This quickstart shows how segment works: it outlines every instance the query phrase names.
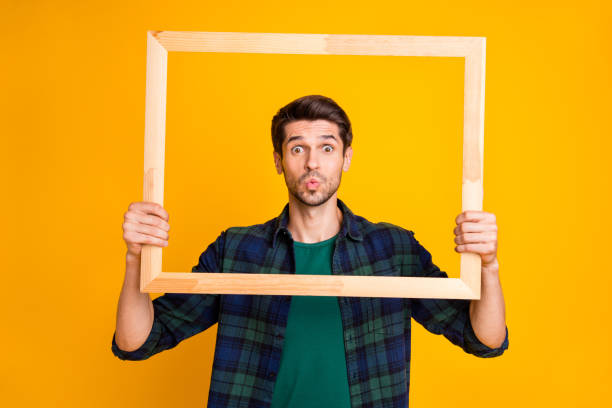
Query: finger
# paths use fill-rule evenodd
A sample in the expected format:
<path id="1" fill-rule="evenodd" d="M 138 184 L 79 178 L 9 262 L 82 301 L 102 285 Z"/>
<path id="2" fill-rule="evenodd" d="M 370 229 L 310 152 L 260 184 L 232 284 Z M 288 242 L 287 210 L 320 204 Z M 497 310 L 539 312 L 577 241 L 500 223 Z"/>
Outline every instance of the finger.
<path id="1" fill-rule="evenodd" d="M 478 243 L 487 243 L 496 241 L 496 233 L 490 232 L 476 232 L 474 233 L 464 233 L 459 235 L 454 238 L 454 242 L 457 244 Z"/>
<path id="2" fill-rule="evenodd" d="M 468 222 L 466 221 L 456 226 L 453 231 L 455 235 L 459 235 L 460 233 L 477 232 L 493 231 L 497 231 L 498 228 L 496 224 L 477 222 Z"/>
<path id="3" fill-rule="evenodd" d="M 166 230 L 161 229 L 157 227 L 144 224 L 136 223 L 125 223 L 124 230 L 129 231 L 134 231 L 138 232 L 142 234 L 154 236 L 164 240 L 169 240 L 169 235 Z"/>
<path id="4" fill-rule="evenodd" d="M 132 211 L 125 214 L 124 219 L 125 217 L 126 222 L 143 224 L 155 226 L 167 231 L 171 228 L 167 222 L 156 215 L 151 215 L 142 213 L 140 212 Z"/>
<path id="5" fill-rule="evenodd" d="M 152 236 L 139 233 L 135 231 L 128 231 L 123 235 L 127 242 L 140 244 L 161 246 L 162 247 L 168 246 L 168 241 Z"/>
<path id="6" fill-rule="evenodd" d="M 489 254 L 495 252 L 495 247 L 493 243 L 489 243 L 485 244 L 481 243 L 471 243 L 467 244 L 463 244 L 455 246 L 455 252 L 465 252 L 481 254 Z"/>
<path id="7" fill-rule="evenodd" d="M 479 221 L 482 217 L 481 211 L 469 210 L 461 212 L 455 219 L 456 224 L 459 224 L 466 221 L 473 221 L 475 222 Z"/>
<path id="8" fill-rule="evenodd" d="M 133 203 L 129 205 L 129 210 L 141 212 L 147 214 L 153 214 L 157 215 L 166 221 L 170 220 L 169 219 L 169 215 L 167 212 L 160 204 L 153 202 L 141 201 L 143 202 Z"/>
<path id="9" fill-rule="evenodd" d="M 466 221 L 479 222 L 487 221 L 491 222 L 495 222 L 495 215 L 484 211 L 468 210 L 461 213 L 457 216 L 455 220 L 456 224 L 459 224 Z"/>

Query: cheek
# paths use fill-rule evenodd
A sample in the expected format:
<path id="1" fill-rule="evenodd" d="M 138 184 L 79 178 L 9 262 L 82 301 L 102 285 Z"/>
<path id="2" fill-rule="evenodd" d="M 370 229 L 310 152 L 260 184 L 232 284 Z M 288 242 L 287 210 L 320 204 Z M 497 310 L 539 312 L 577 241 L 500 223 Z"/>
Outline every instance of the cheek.
<path id="1" fill-rule="evenodd" d="M 337 165 L 335 169 L 335 173 L 336 175 L 340 174 L 343 170 L 344 164 L 341 160 Z"/>
<path id="2" fill-rule="evenodd" d="M 284 165 L 285 172 L 287 176 L 287 177 L 292 179 L 300 176 L 300 174 L 298 170 L 299 167 L 297 166 L 295 162 L 287 163 L 287 161 Z"/>

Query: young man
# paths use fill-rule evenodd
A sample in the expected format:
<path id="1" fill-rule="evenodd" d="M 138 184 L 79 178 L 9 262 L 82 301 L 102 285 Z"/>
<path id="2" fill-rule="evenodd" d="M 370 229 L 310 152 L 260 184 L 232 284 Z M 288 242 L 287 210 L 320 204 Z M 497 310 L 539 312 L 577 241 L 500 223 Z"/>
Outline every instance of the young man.
<path id="1" fill-rule="evenodd" d="M 141 244 L 167 246 L 169 214 L 158 204 L 140 202 L 130 204 L 123 226 L 127 248 L 125 281 L 119 300 L 116 329 L 112 342 L 112 352 L 122 360 L 144 360 L 218 323 L 218 331 L 208 403 L 208 408 L 225 407 L 404 407 L 408 406 L 411 317 L 432 333 L 441 334 L 468 353 L 481 357 L 500 356 L 508 347 L 504 300 L 498 274 L 496 221 L 493 214 L 480 211 L 463 212 L 455 219 L 455 251 L 479 253 L 482 259 L 481 300 L 468 300 L 303 296 L 222 295 L 214 294 L 165 294 L 151 302 L 149 294 L 138 291 Z M 201 255 L 191 272 L 265 273 L 449 277 L 432 262 L 431 254 L 415 239 L 412 231 L 387 223 L 373 223 L 355 214 L 337 197 L 342 171 L 348 171 L 352 156 L 352 130 L 347 114 L 332 100 L 318 94 L 297 99 L 278 111 L 272 121 L 273 156 L 277 172 L 284 175 L 289 194 L 289 202 L 278 217 L 259 225 L 227 228 Z"/>

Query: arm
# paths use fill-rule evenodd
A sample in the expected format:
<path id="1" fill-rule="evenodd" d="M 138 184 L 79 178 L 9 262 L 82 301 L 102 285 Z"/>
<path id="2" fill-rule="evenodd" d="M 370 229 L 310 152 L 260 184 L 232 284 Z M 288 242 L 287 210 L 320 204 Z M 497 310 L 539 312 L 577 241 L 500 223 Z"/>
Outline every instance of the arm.
<path id="1" fill-rule="evenodd" d="M 126 268 L 123 285 L 119 298 L 116 316 L 116 335 L 113 339 L 123 350 L 130 351 L 138 349 L 149 336 L 152 329 L 154 318 L 154 308 L 148 293 L 140 293 L 140 280 L 141 252 L 143 244 L 149 244 L 163 247 L 168 245 L 169 215 L 165 209 L 159 204 L 150 202 L 135 202 L 130 204 L 124 216 L 123 235 L 127 247 L 126 260 Z"/>
<path id="2" fill-rule="evenodd" d="M 167 245 L 168 234 L 167 213 L 157 204 L 144 202 L 131 204 L 124 225 L 124 237 L 128 246 L 128 253 L 126 257 L 126 273 L 118 304 L 116 329 L 112 339 L 111 351 L 121 360 L 144 360 L 157 353 L 175 346 L 183 340 L 204 330 L 218 321 L 220 294 L 197 294 L 167 293 L 151 301 L 149 294 L 140 292 L 140 245 L 147 244 Z M 198 264 L 192 268 L 192 272 L 216 272 L 221 270 L 225 241 L 225 231 L 200 255 Z M 150 216 L 157 214 L 158 218 Z"/>
<path id="3" fill-rule="evenodd" d="M 154 308 L 149 293 L 141 293 L 139 288 L 140 284 L 140 261 L 139 257 L 127 253 L 126 258 L 126 271 L 124 280 L 118 303 L 116 318 L 116 333 L 115 338 L 117 346 L 121 349 L 127 351 L 132 351 L 138 349 L 145 341 L 150 334 L 154 318 Z"/>
<path id="4" fill-rule="evenodd" d="M 481 293 L 481 298 L 471 300 L 469 310 L 471 323 L 475 334 L 482 343 L 492 348 L 496 348 L 501 346 L 506 336 L 505 307 L 504 298 L 500 282 L 497 263 L 495 259 L 495 264 L 491 266 L 486 266 L 482 268 Z"/>
<path id="5" fill-rule="evenodd" d="M 452 343 L 460 347 L 466 352 L 479 357 L 494 357 L 503 354 L 509 344 L 507 327 L 505 327 L 505 337 L 500 347 L 491 347 L 483 342 L 476 336 L 471 322 L 470 313 L 471 301 L 462 299 L 439 299 L 413 298 L 411 302 L 411 316 L 426 329 L 430 332 L 436 334 L 441 334 Z M 414 237 L 414 233 L 410 231 L 411 242 L 415 247 L 414 253 L 418 255 L 416 276 L 445 278 L 449 276 L 433 263 L 431 255 Z"/>
<path id="6" fill-rule="evenodd" d="M 497 227 L 495 214 L 482 211 L 465 211 L 458 215 L 455 221 L 457 225 L 454 230 L 456 247 L 456 252 L 472 252 L 480 255 L 482 264 L 481 271 L 481 298 L 471 300 L 469 310 L 471 323 L 476 336 L 485 344 L 493 348 L 501 346 L 506 336 L 505 308 L 504 299 L 499 276 L 499 267 L 497 257 Z"/>

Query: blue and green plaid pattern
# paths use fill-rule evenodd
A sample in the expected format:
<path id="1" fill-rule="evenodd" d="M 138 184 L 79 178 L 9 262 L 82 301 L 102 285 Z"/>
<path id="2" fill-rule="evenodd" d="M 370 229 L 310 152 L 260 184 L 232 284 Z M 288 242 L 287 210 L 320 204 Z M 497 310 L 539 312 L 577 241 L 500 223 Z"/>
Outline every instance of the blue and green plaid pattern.
<path id="1" fill-rule="evenodd" d="M 270 407 L 276 374 L 279 368 L 291 296 L 252 295 L 188 294 L 167 293 L 153 300 L 155 316 L 150 335 L 139 349 L 129 352 L 118 349 L 113 334 L 112 351 L 121 360 L 144 360 L 218 323 L 217 337 L 208 403 L 208 408 L 235 407 Z M 411 317 L 433 334 L 441 334 L 466 352 L 479 357 L 493 357 L 501 355 L 508 347 L 508 328 L 503 345 L 494 349 L 482 344 L 475 335 L 469 319 L 469 300 L 353 297 L 337 297 L 341 313 L 351 404 L 352 408 L 381 407 L 407 407 L 410 375 Z M 432 262 L 431 254 L 414 238 L 414 232 L 389 223 L 373 223 L 355 214 L 338 198 L 337 203 L 343 214 L 341 229 L 336 240 L 332 263 L 332 275 L 449 277 Z M 254 273 L 283 274 L 295 273 L 292 236 L 287 228 L 289 216 L 287 203 L 280 215 L 262 224 L 244 227 L 232 227 L 222 232 L 200 256 L 198 264 L 192 268 L 192 272 Z"/>

